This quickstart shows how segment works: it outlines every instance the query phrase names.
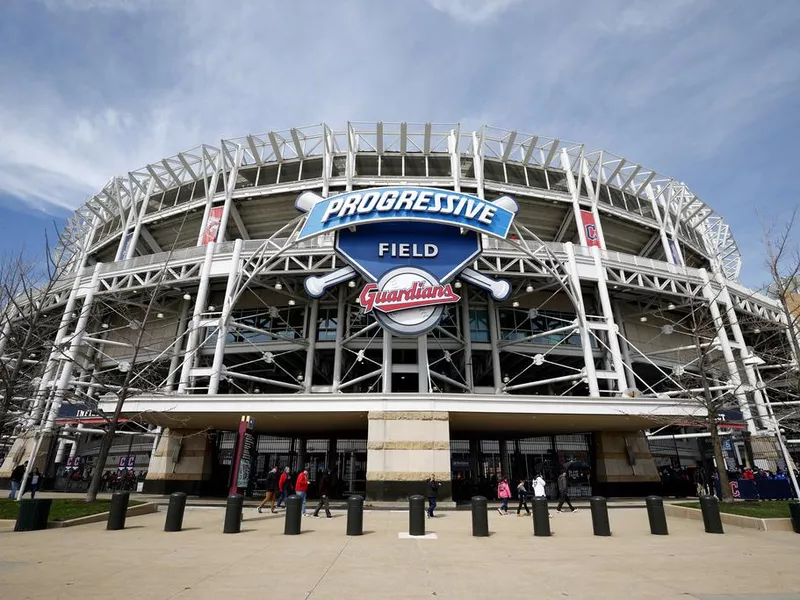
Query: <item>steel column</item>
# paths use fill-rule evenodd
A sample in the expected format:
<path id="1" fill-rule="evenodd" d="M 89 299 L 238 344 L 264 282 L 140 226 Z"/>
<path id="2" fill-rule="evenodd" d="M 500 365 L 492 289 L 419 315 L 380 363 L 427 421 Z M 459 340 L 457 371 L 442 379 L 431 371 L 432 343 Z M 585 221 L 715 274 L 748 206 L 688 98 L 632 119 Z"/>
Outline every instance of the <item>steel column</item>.
<path id="1" fill-rule="evenodd" d="M 597 380 L 591 341 L 592 337 L 589 331 L 581 287 L 581 282 L 574 250 L 574 246 L 570 241 L 564 244 L 567 257 L 567 265 L 570 278 L 575 297 L 577 313 L 576 315 L 584 358 L 585 366 L 585 373 L 591 397 L 600 397 L 599 388 Z"/>
<path id="2" fill-rule="evenodd" d="M 503 385 L 502 367 L 499 354 L 499 331 L 497 311 L 498 310 L 494 301 L 491 296 L 487 295 L 487 316 L 489 323 L 489 331 L 491 346 L 491 356 L 493 371 L 493 385 L 495 394 L 500 394 L 503 389 Z"/>
<path id="3" fill-rule="evenodd" d="M 233 295 L 241 272 L 240 255 L 241 257 L 242 239 L 237 239 L 234 244 L 231 269 L 229 273 L 223 304 L 222 312 L 220 317 L 214 354 L 208 390 L 209 395 L 217 394 L 220 380 L 224 366 L 224 358 L 227 332 L 233 306 Z"/>
<path id="4" fill-rule="evenodd" d="M 185 394 L 189 386 L 190 374 L 194 364 L 195 356 L 199 340 L 201 319 L 205 309 L 209 285 L 209 279 L 215 247 L 215 242 L 209 242 L 206 247 L 206 251 L 201 273 L 193 314 L 191 327 L 187 338 L 178 390 L 178 394 Z"/>
<path id="5" fill-rule="evenodd" d="M 709 275 L 705 269 L 700 269 L 700 274 L 704 281 L 703 290 L 704 296 L 708 302 L 716 333 L 716 338 L 721 348 L 728 372 L 734 388 L 734 394 L 750 434 L 755 433 L 756 429 L 752 415 L 746 395 L 743 391 L 737 365 L 731 348 L 724 322 L 720 313 L 715 292 L 710 283 Z"/>
<path id="6" fill-rule="evenodd" d="M 306 393 L 310 393 L 311 391 L 314 368 L 315 355 L 316 351 L 317 333 L 318 318 L 319 300 L 315 299 L 311 301 L 309 313 L 310 312 L 309 322 L 306 338 L 308 342 L 303 384 Z"/>

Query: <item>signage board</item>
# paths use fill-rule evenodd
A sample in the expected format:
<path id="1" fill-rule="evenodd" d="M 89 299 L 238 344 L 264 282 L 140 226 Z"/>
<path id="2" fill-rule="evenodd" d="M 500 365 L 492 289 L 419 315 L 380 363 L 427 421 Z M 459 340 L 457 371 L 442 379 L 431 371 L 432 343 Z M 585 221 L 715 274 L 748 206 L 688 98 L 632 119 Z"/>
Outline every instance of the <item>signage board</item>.
<path id="1" fill-rule="evenodd" d="M 481 235 L 504 239 L 508 236 L 518 207 L 516 201 L 506 195 L 491 202 L 468 194 L 433 188 L 406 186 L 396 186 L 353 191 L 324 198 L 310 192 L 301 193 L 295 207 L 308 214 L 297 239 L 302 240 L 328 233 L 335 233 L 335 250 L 350 265 L 321 277 L 306 278 L 305 288 L 310 297 L 321 298 L 327 289 L 360 274 L 367 282 L 357 298 L 365 313 L 371 313 L 384 328 L 398 335 L 418 336 L 431 330 L 440 322 L 445 305 L 458 302 L 461 298 L 453 285 L 454 278 L 460 274 L 464 280 L 490 291 L 496 300 L 504 300 L 510 291 L 509 283 L 491 279 L 469 268 L 481 253 Z"/>

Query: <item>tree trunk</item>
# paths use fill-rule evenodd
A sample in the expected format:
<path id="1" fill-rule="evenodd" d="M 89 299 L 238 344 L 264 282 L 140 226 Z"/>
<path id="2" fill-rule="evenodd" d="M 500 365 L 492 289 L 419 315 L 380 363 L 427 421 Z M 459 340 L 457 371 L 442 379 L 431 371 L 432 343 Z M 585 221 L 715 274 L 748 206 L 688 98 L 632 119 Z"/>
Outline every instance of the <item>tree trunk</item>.
<path id="1" fill-rule="evenodd" d="M 711 437 L 712 447 L 717 469 L 723 502 L 733 502 L 733 498 L 729 482 L 722 446 L 722 442 L 718 432 L 716 420 L 709 419 L 709 429 Z"/>
<path id="2" fill-rule="evenodd" d="M 85 502 L 94 502 L 97 498 L 99 492 L 108 455 L 113 442 L 118 423 L 127 394 L 126 393 L 127 388 L 130 384 L 130 379 L 131 372 L 129 371 L 122 389 L 119 393 L 115 411 L 101 440 L 96 466 L 85 497 Z"/>

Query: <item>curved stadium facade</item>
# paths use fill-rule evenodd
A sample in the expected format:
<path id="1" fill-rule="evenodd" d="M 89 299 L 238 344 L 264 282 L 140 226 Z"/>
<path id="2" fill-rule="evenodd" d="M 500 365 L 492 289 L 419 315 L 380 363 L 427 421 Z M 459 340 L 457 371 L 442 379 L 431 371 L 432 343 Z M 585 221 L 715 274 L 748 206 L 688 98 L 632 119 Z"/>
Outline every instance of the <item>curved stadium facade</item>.
<path id="1" fill-rule="evenodd" d="M 258 486 L 270 464 L 309 465 L 313 480 L 322 468 L 335 468 L 346 492 L 365 492 L 372 501 L 403 498 L 433 472 L 458 497 L 501 474 L 527 479 L 541 469 L 551 482 L 561 467 L 569 466 L 575 495 L 647 493 L 660 478 L 643 431 L 670 423 L 693 422 L 705 414 L 690 397 L 697 356 L 691 330 L 680 324 L 698 307 L 713 325 L 716 388 L 733 390 L 740 419 L 754 435 L 768 428 L 768 414 L 752 368 L 743 359 L 758 332 L 781 323 L 780 305 L 737 284 L 741 255 L 725 221 L 683 184 L 620 156 L 574 143 L 488 127 L 466 132 L 458 124 L 350 123 L 340 131 L 321 125 L 221 141 L 219 146 L 202 145 L 114 179 L 73 214 L 66 231 L 67 245 L 74 248 L 72 267 L 46 301 L 63 315 L 55 342 L 70 341 L 68 356 L 51 353 L 30 408 L 30 425 L 63 422 L 81 396 L 110 415 L 114 396 L 102 394 L 132 368 L 137 374 L 122 416 L 159 429 L 144 491 L 224 494 L 228 489 L 236 428 L 245 415 L 255 424 L 250 484 Z M 409 309 L 431 319 L 422 333 L 397 327 L 407 313 L 373 310 L 362 301 L 371 280 L 383 290 L 394 289 L 366 266 L 386 258 L 401 262 L 404 275 L 451 293 L 441 306 Z M 429 199 L 406 208 L 431 207 L 464 215 L 511 215 L 503 234 L 457 222 L 428 224 L 408 212 L 383 225 L 358 220 L 386 198 L 421 197 L 425 189 Z M 446 275 L 426 280 L 408 272 L 409 265 L 426 272 L 467 239 L 469 248 Z M 21 457 L 26 443 L 22 436 L 4 465 L 4 473 Z M 309 233 L 317 202 L 327 207 L 321 227 Z M 326 229 L 333 216 L 342 222 Z"/>

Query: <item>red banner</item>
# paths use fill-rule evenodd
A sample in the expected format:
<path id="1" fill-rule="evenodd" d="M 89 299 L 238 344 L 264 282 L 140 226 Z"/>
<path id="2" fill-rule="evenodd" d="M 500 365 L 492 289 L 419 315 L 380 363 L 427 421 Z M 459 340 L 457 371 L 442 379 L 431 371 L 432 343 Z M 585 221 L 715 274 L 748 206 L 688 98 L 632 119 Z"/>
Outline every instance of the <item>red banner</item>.
<path id="1" fill-rule="evenodd" d="M 581 218 L 585 233 L 586 243 L 589 247 L 595 246 L 602 249 L 602 245 L 599 234 L 593 213 L 589 211 L 581 210 Z"/>
<path id="2" fill-rule="evenodd" d="M 208 221 L 204 230 L 201 245 L 206 245 L 210 242 L 215 242 L 217 238 L 223 210 L 222 205 L 211 209 L 209 213 Z"/>

